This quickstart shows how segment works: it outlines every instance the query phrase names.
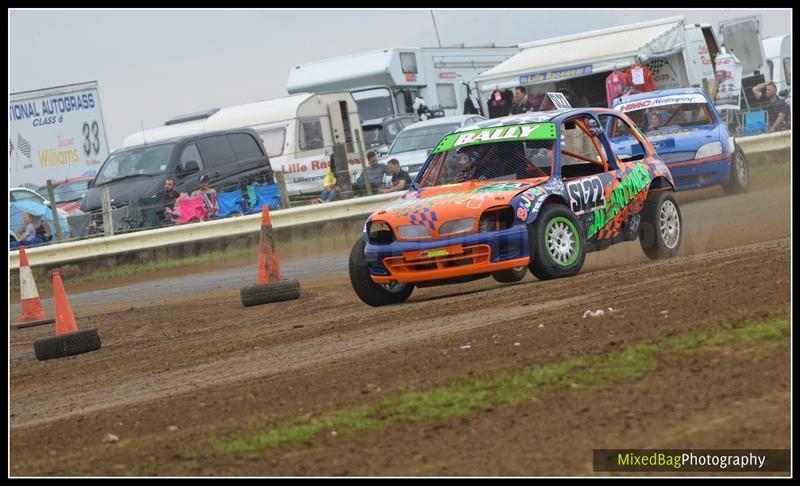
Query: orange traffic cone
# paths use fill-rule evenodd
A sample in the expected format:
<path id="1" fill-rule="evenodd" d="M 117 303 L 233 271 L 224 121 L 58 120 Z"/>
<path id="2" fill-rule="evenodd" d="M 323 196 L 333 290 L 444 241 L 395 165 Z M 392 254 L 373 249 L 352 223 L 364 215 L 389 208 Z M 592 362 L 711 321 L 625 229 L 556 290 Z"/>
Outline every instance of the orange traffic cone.
<path id="1" fill-rule="evenodd" d="M 279 260 L 275 252 L 275 248 L 272 231 L 271 219 L 268 206 L 264 205 L 262 209 L 261 232 L 259 250 L 259 263 L 258 284 L 276 283 L 283 280 Z"/>
<path id="2" fill-rule="evenodd" d="M 101 341 L 97 329 L 78 330 L 59 272 L 53 272 L 53 282 L 55 306 L 56 335 L 42 338 L 34 341 L 34 350 L 37 360 L 45 360 L 66 357 L 100 349 Z"/>
<path id="3" fill-rule="evenodd" d="M 53 277 L 53 283 L 55 306 L 56 335 L 60 335 L 75 332 L 78 330 L 61 278 L 59 272 L 54 272 Z"/>
<path id="4" fill-rule="evenodd" d="M 20 280 L 22 320 L 27 322 L 34 321 L 45 320 L 46 318 L 37 289 L 24 247 L 20 246 L 19 250 L 20 268 Z"/>
<path id="5" fill-rule="evenodd" d="M 241 302 L 245 306 L 251 306 L 300 298 L 300 282 L 294 279 L 284 280 L 281 270 L 279 260 L 275 251 L 271 220 L 268 206 L 264 205 L 262 209 L 261 231 L 259 249 L 258 284 L 247 286 L 240 289 Z"/>

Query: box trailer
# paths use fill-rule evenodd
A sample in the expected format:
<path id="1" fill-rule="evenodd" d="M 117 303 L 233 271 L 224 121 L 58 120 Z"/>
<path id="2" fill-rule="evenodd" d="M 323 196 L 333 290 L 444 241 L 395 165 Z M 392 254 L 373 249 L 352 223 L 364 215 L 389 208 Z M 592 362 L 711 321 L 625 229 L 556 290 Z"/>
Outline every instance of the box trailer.
<path id="1" fill-rule="evenodd" d="M 471 85 L 476 76 L 519 52 L 518 46 L 491 46 L 482 47 L 388 48 L 291 66 L 286 88 L 289 93 L 306 92 L 348 91 L 352 93 L 364 124 L 371 123 L 389 116 L 414 112 L 414 104 L 417 97 L 421 97 L 430 109 L 440 111 L 446 116 L 462 114 L 467 93 L 466 85 Z"/>
<path id="2" fill-rule="evenodd" d="M 254 129 L 262 139 L 273 169 L 284 174 L 288 194 L 317 193 L 322 189 L 322 184 L 335 143 L 345 144 L 351 176 L 355 178 L 361 171 L 360 150 L 356 142 L 363 137 L 355 132 L 360 130 L 360 121 L 355 100 L 349 92 L 332 92 L 321 94 L 303 93 L 281 98 L 229 107 L 210 111 L 207 117 L 187 116 L 185 122 L 180 123 L 181 118 L 161 127 L 131 134 L 124 139 L 123 146 L 127 147 L 145 144 L 178 136 L 202 132 L 246 127 Z"/>

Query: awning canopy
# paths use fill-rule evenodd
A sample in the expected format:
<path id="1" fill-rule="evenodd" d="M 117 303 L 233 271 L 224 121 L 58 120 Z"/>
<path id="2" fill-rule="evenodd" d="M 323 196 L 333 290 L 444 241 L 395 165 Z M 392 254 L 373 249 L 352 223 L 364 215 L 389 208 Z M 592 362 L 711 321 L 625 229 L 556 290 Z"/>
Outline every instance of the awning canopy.
<path id="1" fill-rule="evenodd" d="M 684 46 L 684 16 L 679 16 L 652 21 L 521 44 L 523 50 L 519 53 L 477 77 L 476 82 L 480 91 L 486 92 L 496 88 L 505 89 L 519 85 L 556 81 L 625 67 L 654 58 L 662 58 L 679 52 Z"/>

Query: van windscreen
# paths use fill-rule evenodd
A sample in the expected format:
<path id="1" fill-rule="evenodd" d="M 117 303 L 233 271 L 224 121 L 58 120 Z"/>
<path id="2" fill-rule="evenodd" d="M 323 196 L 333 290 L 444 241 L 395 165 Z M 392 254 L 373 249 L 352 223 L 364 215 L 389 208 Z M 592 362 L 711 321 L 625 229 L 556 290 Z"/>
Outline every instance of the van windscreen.
<path id="1" fill-rule="evenodd" d="M 106 160 L 95 179 L 94 186 L 124 178 L 154 176 L 166 174 L 175 144 L 165 144 L 161 145 L 138 147 L 113 153 Z"/>

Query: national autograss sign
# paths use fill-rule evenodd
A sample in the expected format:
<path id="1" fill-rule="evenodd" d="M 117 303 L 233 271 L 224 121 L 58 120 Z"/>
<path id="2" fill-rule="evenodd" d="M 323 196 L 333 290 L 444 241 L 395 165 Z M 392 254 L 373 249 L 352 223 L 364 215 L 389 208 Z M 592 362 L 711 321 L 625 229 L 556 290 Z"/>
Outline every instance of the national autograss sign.
<path id="1" fill-rule="evenodd" d="M 475 145 L 489 143 L 513 141 L 555 140 L 556 136 L 555 123 L 531 123 L 472 130 L 454 133 L 445 137 L 431 153 L 436 154 L 450 150 Z"/>

